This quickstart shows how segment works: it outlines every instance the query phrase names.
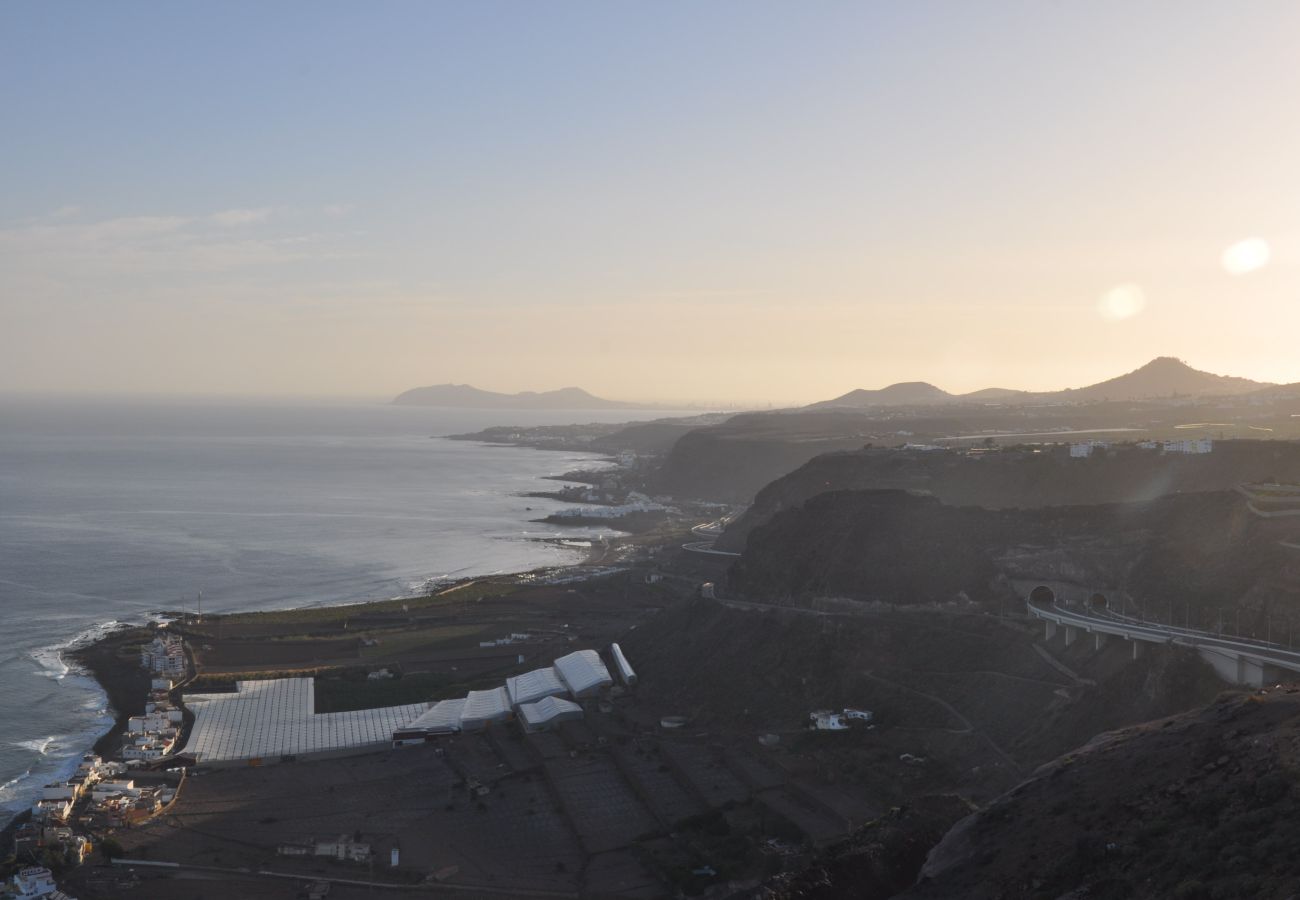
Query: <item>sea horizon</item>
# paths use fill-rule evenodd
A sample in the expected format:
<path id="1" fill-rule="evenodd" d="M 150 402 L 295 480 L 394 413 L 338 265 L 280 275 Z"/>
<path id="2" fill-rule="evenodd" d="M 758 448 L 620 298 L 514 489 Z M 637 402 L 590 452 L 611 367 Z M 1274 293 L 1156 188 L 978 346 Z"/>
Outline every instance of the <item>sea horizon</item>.
<path id="1" fill-rule="evenodd" d="M 51 404 L 15 400 L 0 396 L 6 430 L 0 437 L 0 588 L 14 624 L 0 640 L 0 715 L 16 725 L 0 749 L 0 808 L 12 816 L 25 809 L 43 784 L 66 774 L 113 723 L 106 697 L 96 681 L 64 656 L 117 624 L 145 622 L 163 612 L 193 609 L 200 589 L 205 613 L 353 604 L 422 594 L 431 585 L 472 577 L 575 564 L 585 551 L 560 545 L 556 539 L 590 540 L 609 529 L 558 526 L 530 521 L 566 504 L 518 495 L 554 486 L 542 478 L 608 464 L 600 454 L 532 450 L 430 438 L 501 424 L 566 424 L 573 421 L 625 421 L 639 418 L 636 410 L 559 411 L 447 410 L 327 401 L 205 404 L 71 399 Z"/>

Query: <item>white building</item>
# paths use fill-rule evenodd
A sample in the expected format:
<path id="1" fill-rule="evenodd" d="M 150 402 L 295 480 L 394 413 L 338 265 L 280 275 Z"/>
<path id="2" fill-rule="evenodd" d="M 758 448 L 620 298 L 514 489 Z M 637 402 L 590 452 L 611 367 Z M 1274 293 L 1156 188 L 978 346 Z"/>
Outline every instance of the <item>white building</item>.
<path id="1" fill-rule="evenodd" d="M 637 676 L 618 643 L 613 643 L 610 647 L 610 654 L 613 659 L 615 667 L 621 681 L 628 687 L 634 686 L 637 681 Z"/>
<path id="2" fill-rule="evenodd" d="M 392 730 L 391 739 L 393 746 L 421 743 L 431 736 L 481 730 L 494 723 L 510 720 L 517 708 L 526 730 L 539 730 L 537 726 L 558 716 L 555 721 L 582 715 L 582 708 L 557 696 L 567 692 L 575 699 L 592 696 L 613 685 L 613 680 L 598 651 L 587 649 L 574 652 L 556 660 L 553 666 L 535 670 L 508 679 L 505 686 L 489 690 L 473 691 L 465 698 L 443 700 L 423 709 Z M 616 644 L 610 647 L 622 680 L 629 686 L 635 683 L 636 675 L 622 650 Z"/>
<path id="3" fill-rule="evenodd" d="M 158 675 L 170 677 L 184 676 L 187 670 L 183 641 L 178 635 L 162 634 L 141 649 L 141 662 L 143 667 Z"/>
<path id="4" fill-rule="evenodd" d="M 1205 454 L 1213 452 L 1213 441 L 1209 438 L 1200 438 L 1198 439 L 1172 440 L 1165 441 L 1163 445 L 1164 452 L 1169 453 L 1198 454 Z"/>
<path id="5" fill-rule="evenodd" d="M 361 751 L 391 744 L 394 732 L 428 710 L 425 703 L 334 713 L 316 714 L 313 678 L 288 678 L 271 680 L 238 682 L 236 693 L 199 694 L 187 695 L 186 701 L 196 718 L 186 751 L 197 756 L 203 763 L 219 763 L 326 752 Z"/>
<path id="6" fill-rule="evenodd" d="M 586 649 L 571 653 L 556 660 L 554 666 L 557 673 L 575 699 L 591 696 L 612 685 L 614 680 L 596 650 Z"/>
<path id="7" fill-rule="evenodd" d="M 13 888 L 15 896 L 23 898 L 37 898 L 46 897 L 58 890 L 49 868 L 34 866 L 22 869 L 13 876 Z"/>
<path id="8" fill-rule="evenodd" d="M 553 667 L 547 667 L 506 679 L 506 688 L 511 704 L 515 706 L 525 703 L 533 703 L 546 697 L 564 694 L 567 689 Z"/>
<path id="9" fill-rule="evenodd" d="M 1094 451 L 1107 449 L 1111 445 L 1107 442 L 1101 441 L 1085 441 L 1072 444 L 1070 447 L 1070 454 L 1071 458 L 1087 458 L 1091 456 Z"/>
<path id="10" fill-rule="evenodd" d="M 461 715 L 460 727 L 464 731 L 474 731 L 481 730 L 495 723 L 506 721 L 512 717 L 510 700 L 505 687 L 499 687 L 494 689 L 468 692 Z"/>
<path id="11" fill-rule="evenodd" d="M 577 704 L 559 697 L 549 696 L 535 703 L 526 703 L 519 707 L 520 719 L 525 730 L 531 732 L 550 730 L 563 721 L 582 719 L 583 709 Z"/>

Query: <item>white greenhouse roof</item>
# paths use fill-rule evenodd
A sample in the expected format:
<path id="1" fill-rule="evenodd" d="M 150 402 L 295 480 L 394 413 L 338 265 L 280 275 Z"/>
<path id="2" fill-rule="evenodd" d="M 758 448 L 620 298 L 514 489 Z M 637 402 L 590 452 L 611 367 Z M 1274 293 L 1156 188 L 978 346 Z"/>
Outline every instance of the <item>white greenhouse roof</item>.
<path id="1" fill-rule="evenodd" d="M 461 716 L 461 727 L 466 730 L 472 730 L 483 727 L 490 723 L 505 720 L 511 716 L 511 708 L 505 687 L 500 687 L 489 690 L 471 691 L 466 697 Z"/>
<path id="2" fill-rule="evenodd" d="M 526 725 L 533 727 L 544 725 L 558 719 L 582 718 L 583 712 L 581 706 L 565 699 L 552 696 L 533 703 L 522 704 L 519 709 L 520 714 Z"/>
<path id="3" fill-rule="evenodd" d="M 506 686 L 510 701 L 514 705 L 534 702 L 548 696 L 565 693 L 567 689 L 552 666 L 532 671 L 507 679 Z"/>
<path id="4" fill-rule="evenodd" d="M 634 670 L 630 664 L 618 643 L 613 643 L 610 647 L 610 652 L 620 676 L 624 683 L 630 686 L 636 683 L 637 678 Z"/>
<path id="5" fill-rule="evenodd" d="M 349 749 L 389 743 L 392 733 L 426 711 L 428 703 L 316 715 L 313 678 L 285 679 L 238 682 L 236 693 L 188 694 L 184 701 L 195 714 L 195 722 L 185 752 L 195 754 L 205 763 Z"/>
<path id="6" fill-rule="evenodd" d="M 612 685 L 612 678 L 596 650 L 586 649 L 571 653 L 554 661 L 554 668 L 571 693 L 575 697 L 584 696 L 601 687 Z"/>
<path id="7" fill-rule="evenodd" d="M 430 733 L 459 731 L 461 727 L 461 716 L 466 703 L 466 698 L 458 698 L 439 701 L 422 714 L 409 723 L 403 730 L 424 730 Z"/>

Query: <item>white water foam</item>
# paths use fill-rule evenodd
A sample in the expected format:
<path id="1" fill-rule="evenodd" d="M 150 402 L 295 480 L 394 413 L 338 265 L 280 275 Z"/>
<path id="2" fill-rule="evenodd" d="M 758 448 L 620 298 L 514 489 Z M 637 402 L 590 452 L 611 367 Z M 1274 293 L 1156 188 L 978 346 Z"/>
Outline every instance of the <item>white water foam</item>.
<path id="1" fill-rule="evenodd" d="M 94 678 L 64 657 L 66 653 L 91 644 L 124 625 L 113 620 L 87 627 L 66 641 L 31 651 L 29 656 L 41 668 L 35 673 L 56 680 L 59 691 L 68 690 L 84 692 L 85 696 L 78 705 L 82 727 L 74 733 L 38 736 L 11 741 L 9 745 L 36 755 L 24 772 L 0 784 L 0 807 L 13 813 L 26 808 L 34 798 L 36 785 L 60 781 L 72 776 L 82 755 L 115 723 L 108 709 L 107 697 Z"/>

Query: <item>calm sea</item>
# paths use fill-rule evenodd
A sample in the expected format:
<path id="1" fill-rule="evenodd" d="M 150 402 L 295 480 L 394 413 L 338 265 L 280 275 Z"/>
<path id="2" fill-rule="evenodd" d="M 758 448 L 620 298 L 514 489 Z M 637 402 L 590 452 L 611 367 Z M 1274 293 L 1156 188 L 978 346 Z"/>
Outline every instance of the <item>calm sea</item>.
<path id="1" fill-rule="evenodd" d="M 515 495 L 555 485 L 539 479 L 587 464 L 596 457 L 454 442 L 433 437 L 496 425 L 633 420 L 636 412 L 423 410 L 378 403 L 34 400 L 0 398 L 0 729 L 0 809 L 23 809 L 45 782 L 66 771 L 111 722 L 97 686 L 62 663 L 60 651 L 117 621 L 145 621 L 155 610 L 191 607 L 202 590 L 204 611 L 257 609 L 359 601 L 411 594 L 430 581 L 575 562 L 579 554 L 532 538 L 591 538 L 597 531 L 530 523 L 559 504 Z"/>

